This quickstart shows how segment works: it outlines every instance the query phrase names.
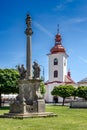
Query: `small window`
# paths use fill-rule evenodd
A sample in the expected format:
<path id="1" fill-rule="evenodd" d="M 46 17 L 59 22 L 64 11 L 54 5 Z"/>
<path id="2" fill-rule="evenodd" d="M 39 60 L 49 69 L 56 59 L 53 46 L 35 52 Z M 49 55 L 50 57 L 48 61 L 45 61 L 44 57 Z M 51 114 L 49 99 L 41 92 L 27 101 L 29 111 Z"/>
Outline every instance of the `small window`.
<path id="1" fill-rule="evenodd" d="M 56 57 L 54 60 L 54 65 L 58 65 L 58 59 Z"/>
<path id="2" fill-rule="evenodd" d="M 64 66 L 66 66 L 66 60 L 64 60 Z"/>
<path id="3" fill-rule="evenodd" d="M 58 71 L 56 69 L 54 72 L 54 78 L 58 77 Z"/>

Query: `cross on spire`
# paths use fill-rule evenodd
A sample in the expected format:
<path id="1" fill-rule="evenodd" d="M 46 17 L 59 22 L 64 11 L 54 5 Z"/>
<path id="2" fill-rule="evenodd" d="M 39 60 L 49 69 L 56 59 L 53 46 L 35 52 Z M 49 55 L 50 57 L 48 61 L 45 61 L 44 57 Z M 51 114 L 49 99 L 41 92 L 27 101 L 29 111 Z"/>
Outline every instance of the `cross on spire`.
<path id="1" fill-rule="evenodd" d="M 61 35 L 59 33 L 59 23 L 57 26 L 57 33 L 55 37 L 55 44 L 61 44 L 61 39 L 62 41 Z"/>
<path id="2" fill-rule="evenodd" d="M 59 34 L 59 23 L 57 26 L 57 34 Z"/>

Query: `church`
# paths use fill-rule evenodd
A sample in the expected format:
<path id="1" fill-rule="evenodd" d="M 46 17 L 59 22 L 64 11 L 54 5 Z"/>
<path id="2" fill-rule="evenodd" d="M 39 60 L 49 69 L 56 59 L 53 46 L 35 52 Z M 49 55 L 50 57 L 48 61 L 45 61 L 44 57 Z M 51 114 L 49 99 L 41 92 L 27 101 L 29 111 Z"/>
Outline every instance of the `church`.
<path id="1" fill-rule="evenodd" d="M 54 102 L 54 98 L 51 94 L 51 92 L 55 86 L 57 86 L 66 84 L 70 85 L 69 84 L 74 86 L 76 83 L 72 80 L 70 70 L 67 72 L 67 60 L 69 56 L 68 55 L 65 48 L 63 47 L 62 42 L 62 38 L 58 31 L 55 37 L 54 46 L 50 49 L 50 53 L 48 55 L 49 73 L 48 71 L 49 76 L 47 77 L 49 77 L 48 81 L 45 82 L 46 88 L 45 101 L 48 102 Z M 58 102 L 62 102 L 62 98 L 60 97 L 56 97 L 58 98 Z"/>

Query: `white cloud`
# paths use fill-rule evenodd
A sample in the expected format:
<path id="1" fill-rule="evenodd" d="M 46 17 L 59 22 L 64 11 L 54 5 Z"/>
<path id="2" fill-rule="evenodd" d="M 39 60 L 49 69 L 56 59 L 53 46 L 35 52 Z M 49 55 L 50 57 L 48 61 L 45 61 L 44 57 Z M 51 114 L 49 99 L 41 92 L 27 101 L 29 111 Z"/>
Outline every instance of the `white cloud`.
<path id="1" fill-rule="evenodd" d="M 55 36 L 44 27 L 40 24 L 34 21 L 34 25 L 40 30 L 46 34 L 50 37 L 51 37 Z"/>
<path id="2" fill-rule="evenodd" d="M 79 56 L 79 58 L 82 62 L 87 63 L 87 59 L 83 58 L 84 57 Z"/>
<path id="3" fill-rule="evenodd" d="M 82 29 L 77 26 L 78 25 L 82 23 L 83 24 L 87 22 L 87 18 L 85 17 L 81 17 L 69 18 L 67 19 L 66 17 L 62 19 L 64 19 L 62 22 L 63 26 L 67 27 L 67 29 L 70 25 L 70 29 L 72 25 L 73 28 L 72 28 L 75 32 L 77 30 L 81 32 L 84 31 Z M 75 25 L 76 24 L 75 28 L 73 25 Z"/>
<path id="4" fill-rule="evenodd" d="M 68 55 L 69 55 L 73 54 L 73 50 L 72 49 L 68 49 L 67 51 Z"/>
<path id="5" fill-rule="evenodd" d="M 25 64 L 26 56 L 25 58 L 25 53 L 23 52 L 20 53 L 16 52 L 9 52 L 6 54 L 7 53 L 2 53 L 0 56 L 1 56 L 4 58 L 2 59 L 1 60 L 2 63 L 0 63 L 0 66 L 3 62 L 3 65 L 1 65 L 9 68 L 12 67 L 14 68 L 16 65 L 21 64 Z M 5 58 L 7 57 L 7 64 Z"/>
<path id="6" fill-rule="evenodd" d="M 62 10 L 66 7 L 65 6 L 64 4 L 60 4 L 55 7 L 55 11 Z"/>
<path id="7" fill-rule="evenodd" d="M 57 6 L 53 9 L 56 11 L 59 11 L 64 10 L 67 6 L 67 4 L 71 3 L 75 0 L 63 0 L 65 1 L 61 1 L 60 4 L 56 5 Z"/>
<path id="8" fill-rule="evenodd" d="M 68 22 L 70 24 L 77 23 L 81 23 L 87 21 L 87 18 L 71 18 L 73 19 L 69 19 Z"/>

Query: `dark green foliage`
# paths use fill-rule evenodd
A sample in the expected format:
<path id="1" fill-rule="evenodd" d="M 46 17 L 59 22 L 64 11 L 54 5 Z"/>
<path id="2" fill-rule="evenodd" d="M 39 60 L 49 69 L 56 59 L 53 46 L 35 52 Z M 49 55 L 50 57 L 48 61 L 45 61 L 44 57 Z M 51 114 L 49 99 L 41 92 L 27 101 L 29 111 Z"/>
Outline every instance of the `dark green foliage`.
<path id="1" fill-rule="evenodd" d="M 54 88 L 51 93 L 53 95 L 59 96 L 63 98 L 63 104 L 61 105 L 64 105 L 65 98 L 68 97 L 72 96 L 73 90 L 74 92 L 74 87 L 70 85 L 59 85 L 61 86 L 54 87 Z"/>
<path id="2" fill-rule="evenodd" d="M 40 85 L 40 91 L 42 95 L 44 95 L 46 91 L 45 85 L 44 82 L 41 82 Z"/>
<path id="3" fill-rule="evenodd" d="M 58 96 L 58 87 L 56 85 L 53 90 L 51 92 L 52 95 L 57 96 Z"/>
<path id="4" fill-rule="evenodd" d="M 74 97 L 74 101 L 77 95 L 77 88 L 74 87 L 73 89 L 72 96 Z"/>
<path id="5" fill-rule="evenodd" d="M 18 93 L 18 91 L 17 82 L 19 78 L 19 74 L 17 70 L 13 69 L 0 69 L 0 104 L 1 102 L 1 95 L 2 93 L 7 94 L 14 93 Z"/>
<path id="6" fill-rule="evenodd" d="M 17 93 L 18 91 L 17 86 L 17 82 L 19 78 L 19 74 L 18 71 L 17 71 L 13 69 L 2 69 L 4 70 L 0 69 L 0 93 L 8 94 L 11 93 Z"/>
<path id="7" fill-rule="evenodd" d="M 83 99 L 87 100 L 87 86 L 81 86 L 77 88 L 77 96 L 80 97 L 85 98 Z"/>

